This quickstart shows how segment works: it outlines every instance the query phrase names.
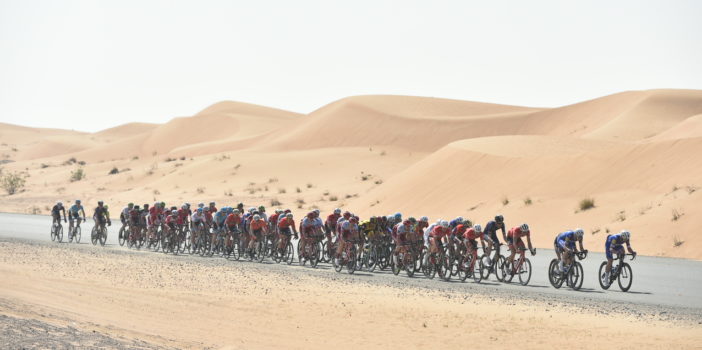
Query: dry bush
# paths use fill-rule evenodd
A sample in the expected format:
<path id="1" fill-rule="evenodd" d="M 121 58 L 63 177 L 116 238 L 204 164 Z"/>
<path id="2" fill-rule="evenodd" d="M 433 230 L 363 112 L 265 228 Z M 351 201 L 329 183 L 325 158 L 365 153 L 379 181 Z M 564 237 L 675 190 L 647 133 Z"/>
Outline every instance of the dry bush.
<path id="1" fill-rule="evenodd" d="M 673 209 L 672 212 L 672 217 L 671 219 L 672 221 L 676 221 L 685 214 L 680 212 L 679 212 L 675 209 Z"/>
<path id="2" fill-rule="evenodd" d="M 0 177 L 0 186 L 6 191 L 8 195 L 12 195 L 23 190 L 26 183 L 26 177 L 24 174 L 16 172 L 6 173 Z"/>
<path id="3" fill-rule="evenodd" d="M 524 202 L 525 206 L 528 206 L 532 205 L 532 199 L 529 197 L 528 197 L 524 199 Z"/>
<path id="4" fill-rule="evenodd" d="M 276 198 L 274 198 L 270 200 L 270 205 L 273 207 L 281 206 L 283 204 Z"/>
<path id="5" fill-rule="evenodd" d="M 79 181 L 85 178 L 86 176 L 85 172 L 84 172 L 83 168 L 79 168 L 71 172 L 70 181 L 70 182 L 74 182 Z"/>
<path id="6" fill-rule="evenodd" d="M 296 193 L 301 193 L 301 191 L 300 187 L 296 187 Z"/>
<path id="7" fill-rule="evenodd" d="M 502 200 L 503 207 L 504 206 L 505 206 L 509 204 L 509 199 L 506 197 L 505 196 Z"/>
<path id="8" fill-rule="evenodd" d="M 203 187 L 198 187 L 196 190 L 198 194 L 203 194 L 205 190 L 205 188 Z"/>
<path id="9" fill-rule="evenodd" d="M 334 195 L 333 195 L 329 197 L 329 201 L 337 201 L 338 199 L 338 197 Z"/>
<path id="10" fill-rule="evenodd" d="M 375 183 L 377 185 L 379 185 L 383 183 L 383 180 L 379 179 L 380 180 L 376 180 Z"/>
<path id="11" fill-rule="evenodd" d="M 674 247 L 677 247 L 681 246 L 684 242 L 685 241 L 680 240 L 678 236 L 675 236 L 673 239 L 673 243 Z"/>
<path id="12" fill-rule="evenodd" d="M 307 183 L 306 187 L 308 188 L 312 188 L 313 186 L 313 184 L 311 183 Z"/>
<path id="13" fill-rule="evenodd" d="M 626 220 L 626 215 L 625 211 L 621 211 L 617 214 L 616 219 L 616 220 L 622 222 Z"/>
<path id="14" fill-rule="evenodd" d="M 115 167 L 114 167 L 109 171 L 108 175 L 112 175 L 117 174 L 119 173 L 119 169 Z"/>
<path id="15" fill-rule="evenodd" d="M 579 209 L 582 211 L 588 210 L 594 208 L 595 206 L 595 200 L 592 198 L 583 198 L 579 203 Z"/>
<path id="16" fill-rule="evenodd" d="M 279 188 L 278 191 L 279 194 L 284 194 L 286 193 L 286 189 L 284 188 Z"/>

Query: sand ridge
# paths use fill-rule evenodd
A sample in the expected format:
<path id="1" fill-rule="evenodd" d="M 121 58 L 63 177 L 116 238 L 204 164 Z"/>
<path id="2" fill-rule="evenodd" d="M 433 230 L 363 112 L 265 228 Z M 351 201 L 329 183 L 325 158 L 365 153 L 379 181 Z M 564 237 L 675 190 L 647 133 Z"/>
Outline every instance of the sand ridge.
<path id="1" fill-rule="evenodd" d="M 3 165 L 3 171 L 22 171 L 29 175 L 24 191 L 0 201 L 0 210 L 45 213 L 55 200 L 71 201 L 78 197 L 91 204 L 100 198 L 118 208 L 128 202 L 152 202 L 158 199 L 174 205 L 214 200 L 221 205 L 238 203 L 291 208 L 298 217 L 314 207 L 326 212 L 340 206 L 364 216 L 394 213 L 448 219 L 459 215 L 483 224 L 497 213 L 505 215 L 509 227 L 527 221 L 533 229 L 536 246 L 549 247 L 556 233 L 581 226 L 587 231 L 586 247 L 601 251 L 606 235 L 626 228 L 633 232 L 633 246 L 641 254 L 702 259 L 694 234 L 702 228 L 702 218 L 695 214 L 702 203 L 702 135 L 699 129 L 702 112 L 702 90 L 651 90 L 624 92 L 558 108 L 534 108 L 411 96 L 355 96 L 335 101 L 306 115 L 226 100 L 215 104 L 192 116 L 176 118 L 162 125 L 128 124 L 93 134 L 0 125 L 2 159 L 14 161 Z M 81 166 L 87 175 L 82 181 L 69 182 L 70 174 Z M 595 208 L 583 211 L 578 204 L 589 197 L 595 200 Z M 87 164 L 67 162 L 72 157 Z"/>

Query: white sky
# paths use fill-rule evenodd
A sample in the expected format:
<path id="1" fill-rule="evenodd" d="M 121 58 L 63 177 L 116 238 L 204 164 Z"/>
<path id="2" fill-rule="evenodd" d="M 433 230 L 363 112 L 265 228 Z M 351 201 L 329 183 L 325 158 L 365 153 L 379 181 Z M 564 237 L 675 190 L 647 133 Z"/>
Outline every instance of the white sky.
<path id="1" fill-rule="evenodd" d="M 307 113 L 339 98 L 362 94 L 405 94 L 533 106 L 560 106 L 626 90 L 661 88 L 702 89 L 702 1 L 378 1 L 66 1 L 0 0 L 0 122 L 93 131 L 132 121 L 165 122 L 174 117 L 190 115 L 220 100 L 235 100 Z"/>

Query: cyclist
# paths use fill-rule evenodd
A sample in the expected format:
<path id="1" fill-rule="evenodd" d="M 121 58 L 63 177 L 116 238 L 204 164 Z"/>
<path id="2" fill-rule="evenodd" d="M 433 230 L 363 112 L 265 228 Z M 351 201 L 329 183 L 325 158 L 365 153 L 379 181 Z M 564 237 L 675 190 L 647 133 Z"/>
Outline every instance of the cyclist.
<path id="1" fill-rule="evenodd" d="M 481 225 L 477 224 L 471 228 L 467 228 L 466 229 L 464 225 L 460 225 L 456 228 L 461 228 L 457 231 L 464 231 L 462 235 L 463 240 L 467 249 L 467 253 L 473 255 L 473 265 L 478 258 L 477 251 L 477 239 L 480 239 L 483 250 L 485 251 L 485 244 L 483 236 L 482 229 Z M 468 266 L 466 267 L 472 268 L 472 266 Z"/>
<path id="2" fill-rule="evenodd" d="M 327 216 L 325 223 L 326 231 L 329 236 L 332 233 L 336 234 L 336 225 L 338 220 L 341 216 L 341 209 L 337 208 L 335 209 L 334 209 L 333 213 Z"/>
<path id="3" fill-rule="evenodd" d="M 341 263 L 340 258 L 342 256 L 342 252 L 346 249 L 346 245 L 351 243 L 350 241 L 359 235 L 358 218 L 352 215 L 347 221 L 343 221 L 338 229 L 339 235 L 338 233 L 339 244 L 338 251 L 337 249 L 336 264 L 338 265 Z M 348 257 L 348 259 L 352 259 L 354 257 Z"/>
<path id="4" fill-rule="evenodd" d="M 63 212 L 63 216 L 64 224 L 66 221 L 66 212 L 62 202 L 58 201 L 53 207 L 51 211 L 52 217 L 53 218 L 52 225 L 56 223 L 60 223 L 61 216 L 61 212 Z"/>
<path id="5" fill-rule="evenodd" d="M 451 229 L 455 229 L 458 225 L 460 225 L 464 223 L 464 218 L 460 216 L 450 221 L 449 225 Z"/>
<path id="6" fill-rule="evenodd" d="M 281 218 L 278 224 L 279 238 L 278 249 L 282 251 L 285 247 L 289 241 L 294 232 L 295 239 L 298 239 L 298 232 L 296 231 L 295 224 L 293 219 L 293 215 L 290 211 Z"/>
<path id="7" fill-rule="evenodd" d="M 150 209 L 148 203 L 145 203 L 142 208 L 140 215 L 140 224 L 143 232 L 145 233 L 148 228 L 148 217 Z"/>
<path id="8" fill-rule="evenodd" d="M 179 223 L 180 219 L 180 218 L 177 210 L 172 210 L 169 216 L 166 217 L 165 222 L 167 233 L 169 233 L 173 236 L 170 237 L 174 237 L 177 233 L 177 227 L 183 223 Z"/>
<path id="9" fill-rule="evenodd" d="M 211 214 L 213 215 L 219 210 L 216 207 L 216 203 L 214 202 L 210 202 L 208 207 Z"/>
<path id="10" fill-rule="evenodd" d="M 263 233 L 267 231 L 268 227 L 266 221 L 261 218 L 260 214 L 255 214 L 250 223 L 251 239 L 249 243 L 249 253 L 252 259 L 254 258 L 254 251 L 256 242 L 261 241 L 262 239 Z"/>
<path id="11" fill-rule="evenodd" d="M 137 205 L 132 208 L 132 209 L 129 213 L 129 219 L 130 231 L 134 238 L 139 237 L 140 233 L 140 221 L 141 217 L 140 213 L 141 213 L 140 207 Z M 130 239 L 132 239 L 131 236 Z"/>
<path id="12" fill-rule="evenodd" d="M 68 211 L 69 215 L 69 232 L 72 232 L 73 225 L 73 221 L 76 220 L 76 227 L 80 226 L 81 220 L 80 218 L 82 213 L 82 220 L 85 221 L 85 212 L 80 200 L 76 200 L 74 205 L 71 206 Z"/>
<path id="13" fill-rule="evenodd" d="M 122 224 L 123 227 L 127 225 L 128 224 L 129 216 L 129 212 L 133 209 L 134 205 L 133 203 L 128 203 L 128 205 L 124 208 L 123 209 L 120 214 L 120 220 Z"/>
<path id="14" fill-rule="evenodd" d="M 428 248 L 430 247 L 430 236 L 432 231 L 438 226 L 439 226 L 442 220 L 440 219 L 434 223 L 425 228 L 423 232 L 423 238 L 425 246 Z"/>
<path id="15" fill-rule="evenodd" d="M 349 221 L 353 214 L 348 211 L 345 211 L 341 217 L 337 220 L 336 225 L 336 231 L 337 235 L 338 235 L 344 222 Z"/>
<path id="16" fill-rule="evenodd" d="M 109 227 L 110 225 L 111 227 L 111 221 L 109 215 L 108 206 L 104 205 L 103 201 L 98 201 L 98 206 L 95 208 L 93 217 L 94 221 L 98 224 L 99 227 L 104 227 L 105 223 L 107 223 Z"/>
<path id="17" fill-rule="evenodd" d="M 408 253 L 407 249 L 408 239 L 412 233 L 413 229 L 412 224 L 410 220 L 406 220 L 401 223 L 396 225 L 394 231 L 393 235 L 393 239 L 395 243 L 395 248 L 393 252 L 393 262 L 397 267 L 398 261 L 398 257 L 399 253 Z"/>
<path id="18" fill-rule="evenodd" d="M 317 228 L 317 224 L 315 220 L 315 212 L 309 212 L 306 217 L 302 219 L 300 226 L 300 232 L 301 238 L 298 244 L 300 244 L 300 251 L 304 254 L 307 244 L 313 240 L 312 236 L 314 235 Z"/>
<path id="19" fill-rule="evenodd" d="M 192 233 L 191 236 L 191 243 L 192 245 L 196 244 L 200 229 L 204 229 L 205 219 L 204 212 L 203 208 L 198 208 L 192 215 L 190 220 Z"/>
<path id="20" fill-rule="evenodd" d="M 229 207 L 224 207 L 220 210 L 215 212 L 213 219 L 215 231 L 216 232 L 224 233 L 224 227 L 226 219 L 228 215 L 228 211 Z M 214 246 L 215 245 L 216 235 L 212 235 L 212 246 Z"/>
<path id="21" fill-rule="evenodd" d="M 265 207 L 263 206 L 259 206 L 258 209 L 259 215 L 263 221 L 268 221 L 268 217 L 266 213 L 265 212 Z"/>
<path id="22" fill-rule="evenodd" d="M 485 225 L 484 230 L 483 239 L 488 243 L 484 251 L 486 256 L 490 256 L 492 249 L 495 249 L 496 253 L 496 257 L 500 255 L 500 241 L 497 235 L 497 231 L 498 229 L 502 231 L 503 240 L 507 241 L 504 219 L 502 215 L 496 215 L 492 221 L 490 221 Z M 492 265 L 492 261 L 487 261 L 487 265 L 490 266 Z"/>
<path id="23" fill-rule="evenodd" d="M 576 240 L 580 246 L 580 251 L 584 251 L 583 244 L 583 238 L 584 232 L 582 228 L 577 228 L 576 230 L 563 232 L 557 235 L 554 241 L 554 247 L 559 263 L 559 267 L 562 272 L 565 272 L 564 261 L 569 264 L 570 264 L 573 257 L 572 254 L 579 252 L 576 246 Z"/>
<path id="24" fill-rule="evenodd" d="M 451 234 L 451 230 L 449 224 L 449 222 L 445 220 L 441 220 L 439 224 L 434 227 L 431 231 L 429 236 L 430 236 L 431 245 L 430 252 L 433 253 L 438 253 L 439 249 L 443 249 L 443 241 Z"/>
<path id="25" fill-rule="evenodd" d="M 535 255 L 535 250 L 532 245 L 530 238 L 530 229 L 527 223 L 523 223 L 522 225 L 513 228 L 508 231 L 507 238 L 508 246 L 511 252 L 508 261 L 512 263 L 518 249 L 524 249 L 524 244 L 521 237 L 526 237 L 528 244 L 528 248 L 531 253 L 531 255 Z"/>
<path id="26" fill-rule="evenodd" d="M 188 203 L 184 203 L 178 211 L 179 221 L 182 223 L 178 224 L 182 226 L 187 226 L 189 220 L 188 220 L 191 214 Z"/>
<path id="27" fill-rule="evenodd" d="M 608 235 L 606 239 L 605 248 L 607 260 L 607 264 L 604 276 L 600 276 L 607 286 L 609 283 L 613 260 L 613 253 L 616 253 L 621 264 L 625 256 L 623 245 L 625 243 L 630 254 L 636 255 L 637 253 L 631 248 L 630 241 L 631 234 L 628 230 L 623 230 L 618 234 Z"/>
<path id="28" fill-rule="evenodd" d="M 229 215 L 228 213 L 225 223 L 225 227 L 227 231 L 228 235 L 228 246 L 230 246 L 229 240 L 229 236 L 231 236 L 231 240 L 239 239 L 239 235 L 241 231 L 241 216 L 238 214 L 240 213 L 238 209 L 233 209 Z"/>

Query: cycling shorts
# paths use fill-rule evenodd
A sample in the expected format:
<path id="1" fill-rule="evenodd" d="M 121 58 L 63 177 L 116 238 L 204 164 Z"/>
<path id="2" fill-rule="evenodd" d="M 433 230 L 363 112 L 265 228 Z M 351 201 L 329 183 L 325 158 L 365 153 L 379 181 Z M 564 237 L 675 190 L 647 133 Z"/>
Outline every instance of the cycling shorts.
<path id="1" fill-rule="evenodd" d="M 287 228 L 279 228 L 279 233 L 286 236 L 290 237 L 292 234 L 290 227 L 285 227 Z"/>
<path id="2" fill-rule="evenodd" d="M 607 259 L 613 259 L 613 251 L 619 254 L 624 254 L 624 249 L 623 245 L 619 244 L 612 245 L 612 238 L 608 237 L 605 246 L 606 255 Z"/>

